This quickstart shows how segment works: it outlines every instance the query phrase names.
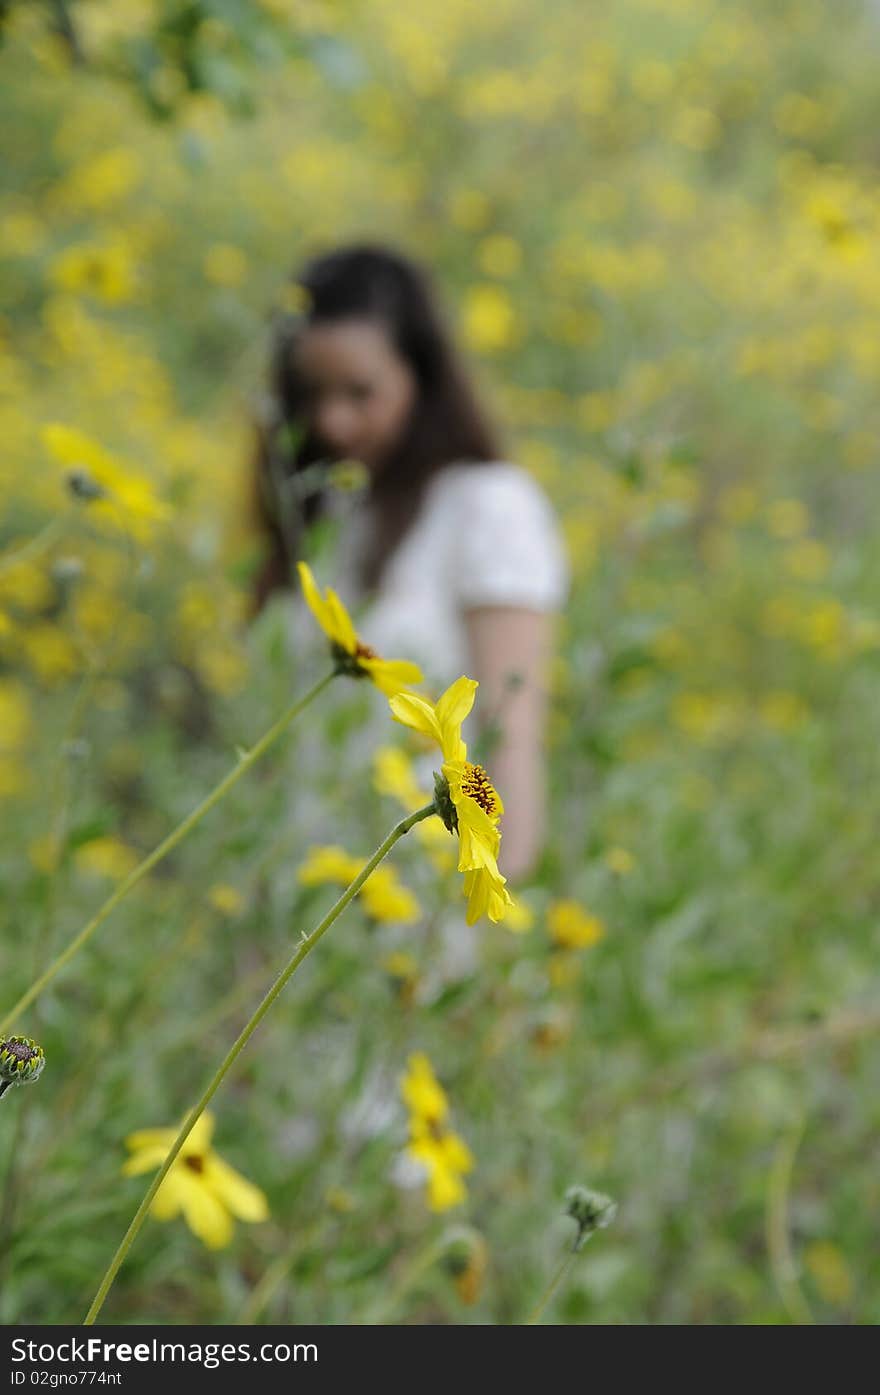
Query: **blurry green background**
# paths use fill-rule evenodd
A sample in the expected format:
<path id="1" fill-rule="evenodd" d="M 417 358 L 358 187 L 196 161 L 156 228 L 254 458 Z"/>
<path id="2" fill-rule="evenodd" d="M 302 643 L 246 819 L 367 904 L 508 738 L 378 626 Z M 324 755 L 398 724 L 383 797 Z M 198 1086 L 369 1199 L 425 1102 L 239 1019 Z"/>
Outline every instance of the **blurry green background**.
<path id="1" fill-rule="evenodd" d="M 114 1322 L 360 1322 L 383 1308 L 388 1321 L 521 1323 L 537 1301 L 572 1230 L 560 1213 L 566 1187 L 584 1181 L 619 1200 L 617 1221 L 585 1248 L 544 1320 L 571 1323 L 875 1322 L 880 1312 L 878 1073 L 880 438 L 880 13 L 857 0 L 545 0 L 402 7 L 393 0 L 203 0 L 3 6 L 0 58 L 0 759 L 3 1012 L 145 853 L 186 814 L 321 667 L 288 653 L 284 598 L 248 629 L 243 616 L 259 545 L 245 518 L 252 416 L 263 394 L 268 325 L 290 270 L 309 254 L 355 237 L 384 238 L 426 260 L 513 458 L 533 471 L 560 510 L 576 577 L 554 674 L 551 829 L 539 874 L 522 892 L 532 928 L 477 925 L 478 970 L 439 984 L 433 971 L 444 916 L 460 913 L 460 889 L 439 879 L 417 842 L 392 859 L 426 910 L 417 926 L 370 925 L 355 906 L 298 974 L 215 1102 L 217 1151 L 267 1193 L 272 1218 L 211 1253 L 180 1222 L 148 1223 L 102 1314 Z M 369 753 L 343 770 L 335 753 L 382 696 L 358 689 L 303 724 L 121 907 L 20 1023 L 49 1057 L 41 1082 L 0 1101 L 0 1321 L 79 1321 L 148 1181 L 121 1177 L 127 1133 L 179 1120 L 295 943 L 334 896 L 299 885 L 313 794 L 339 815 L 319 836 L 366 854 L 399 814 L 371 785 Z M 435 1216 L 400 1164 L 408 1129 L 398 1081 L 413 1050 L 428 1053 L 476 1162 L 463 1207 Z M 437 1263 L 395 1296 L 423 1249 L 459 1222 L 480 1232 L 489 1263 L 470 1305 Z M 596 944 L 565 951 L 548 932 L 556 900 L 575 900 L 601 924 Z M 64 469 L 83 465 L 118 481 L 115 511 L 70 499 Z"/>

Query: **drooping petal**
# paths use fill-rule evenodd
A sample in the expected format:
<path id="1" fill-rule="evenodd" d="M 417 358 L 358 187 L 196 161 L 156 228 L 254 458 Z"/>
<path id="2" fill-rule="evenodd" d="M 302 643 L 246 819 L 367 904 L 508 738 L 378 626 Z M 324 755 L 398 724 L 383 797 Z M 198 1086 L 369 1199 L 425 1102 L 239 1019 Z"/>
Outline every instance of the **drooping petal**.
<path id="1" fill-rule="evenodd" d="M 233 1233 L 233 1223 L 230 1213 L 206 1185 L 203 1177 L 180 1168 L 176 1175 L 180 1205 L 187 1223 L 192 1231 L 210 1249 L 220 1249 L 229 1244 Z"/>
<path id="2" fill-rule="evenodd" d="M 423 679 L 422 671 L 416 664 L 405 660 L 389 660 L 373 658 L 359 658 L 359 666 L 366 671 L 377 688 L 390 698 L 401 693 L 413 683 L 421 683 Z"/>
<path id="3" fill-rule="evenodd" d="M 504 917 L 507 907 L 512 901 L 506 889 L 506 878 L 494 867 L 484 866 L 465 873 L 464 888 L 468 901 L 466 920 L 468 925 L 473 925 L 485 913 L 495 924 Z"/>
<path id="4" fill-rule="evenodd" d="M 173 1165 L 171 1170 L 161 1184 L 150 1206 L 150 1211 L 158 1221 L 167 1221 L 173 1219 L 182 1209 L 185 1182 L 181 1185 L 179 1168 Z"/>
<path id="5" fill-rule="evenodd" d="M 415 693 L 401 692 L 389 698 L 389 703 L 394 720 L 431 738 L 442 748 L 442 733 L 432 704 Z"/>
<path id="6" fill-rule="evenodd" d="M 203 1181 L 221 1203 L 235 1216 L 244 1221 L 257 1222 L 266 1220 L 269 1215 L 268 1200 L 263 1192 L 215 1154 L 211 1153 L 205 1161 Z"/>

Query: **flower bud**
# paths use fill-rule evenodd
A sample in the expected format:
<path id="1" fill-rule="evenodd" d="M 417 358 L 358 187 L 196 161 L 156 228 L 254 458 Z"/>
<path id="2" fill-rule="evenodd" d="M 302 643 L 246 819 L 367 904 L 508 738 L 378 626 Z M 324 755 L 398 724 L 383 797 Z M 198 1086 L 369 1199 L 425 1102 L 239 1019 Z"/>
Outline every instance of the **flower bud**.
<path id="1" fill-rule="evenodd" d="M 32 1039 L 21 1036 L 12 1036 L 0 1039 L 0 1096 L 13 1085 L 19 1085 L 36 1081 L 44 1068 L 45 1060 L 43 1049 Z"/>
<path id="2" fill-rule="evenodd" d="M 575 1221 L 578 1227 L 578 1232 L 574 1244 L 575 1251 L 580 1250 L 588 1238 L 597 1230 L 607 1227 L 615 1217 L 617 1209 L 617 1203 L 606 1195 L 576 1184 L 569 1188 L 565 1195 L 566 1208 L 565 1213 Z"/>
<path id="3" fill-rule="evenodd" d="M 449 784 L 446 776 L 434 771 L 434 787 L 435 801 L 438 813 L 447 830 L 453 834 L 458 833 L 458 818 L 456 809 L 450 793 Z"/>

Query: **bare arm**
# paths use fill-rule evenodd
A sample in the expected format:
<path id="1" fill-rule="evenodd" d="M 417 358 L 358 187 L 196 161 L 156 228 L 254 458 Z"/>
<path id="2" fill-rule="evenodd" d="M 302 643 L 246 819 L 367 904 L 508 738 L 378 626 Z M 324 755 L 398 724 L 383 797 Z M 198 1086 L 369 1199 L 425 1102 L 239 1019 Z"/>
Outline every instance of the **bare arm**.
<path id="1" fill-rule="evenodd" d="M 552 651 L 554 615 L 516 607 L 486 606 L 467 610 L 464 615 L 472 668 L 468 672 L 480 682 L 478 713 L 484 725 L 497 723 L 500 736 L 489 757 L 490 775 L 505 804 L 499 868 L 513 883 L 527 876 L 534 868 L 543 843 L 545 827 L 545 758 L 544 747 L 549 659 Z"/>

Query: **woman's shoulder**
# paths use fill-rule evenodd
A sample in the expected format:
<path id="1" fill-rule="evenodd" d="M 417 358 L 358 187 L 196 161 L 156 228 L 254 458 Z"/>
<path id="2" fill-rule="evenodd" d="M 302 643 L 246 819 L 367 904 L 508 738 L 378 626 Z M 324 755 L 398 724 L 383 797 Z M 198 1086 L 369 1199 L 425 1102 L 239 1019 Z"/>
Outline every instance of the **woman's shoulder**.
<path id="1" fill-rule="evenodd" d="M 447 491 L 488 492 L 498 492 L 502 490 L 543 494 L 542 488 L 534 478 L 523 466 L 507 459 L 495 459 L 486 461 L 460 461 L 445 466 L 434 478 L 434 486 Z"/>
<path id="2" fill-rule="evenodd" d="M 524 467 L 507 460 L 485 462 L 463 462 L 447 467 L 436 480 L 435 507 L 443 512 L 449 524 L 452 572 L 461 602 L 469 604 L 533 604 L 543 609 L 561 605 L 568 588 L 568 566 L 562 536 L 554 508 L 542 487 Z"/>

